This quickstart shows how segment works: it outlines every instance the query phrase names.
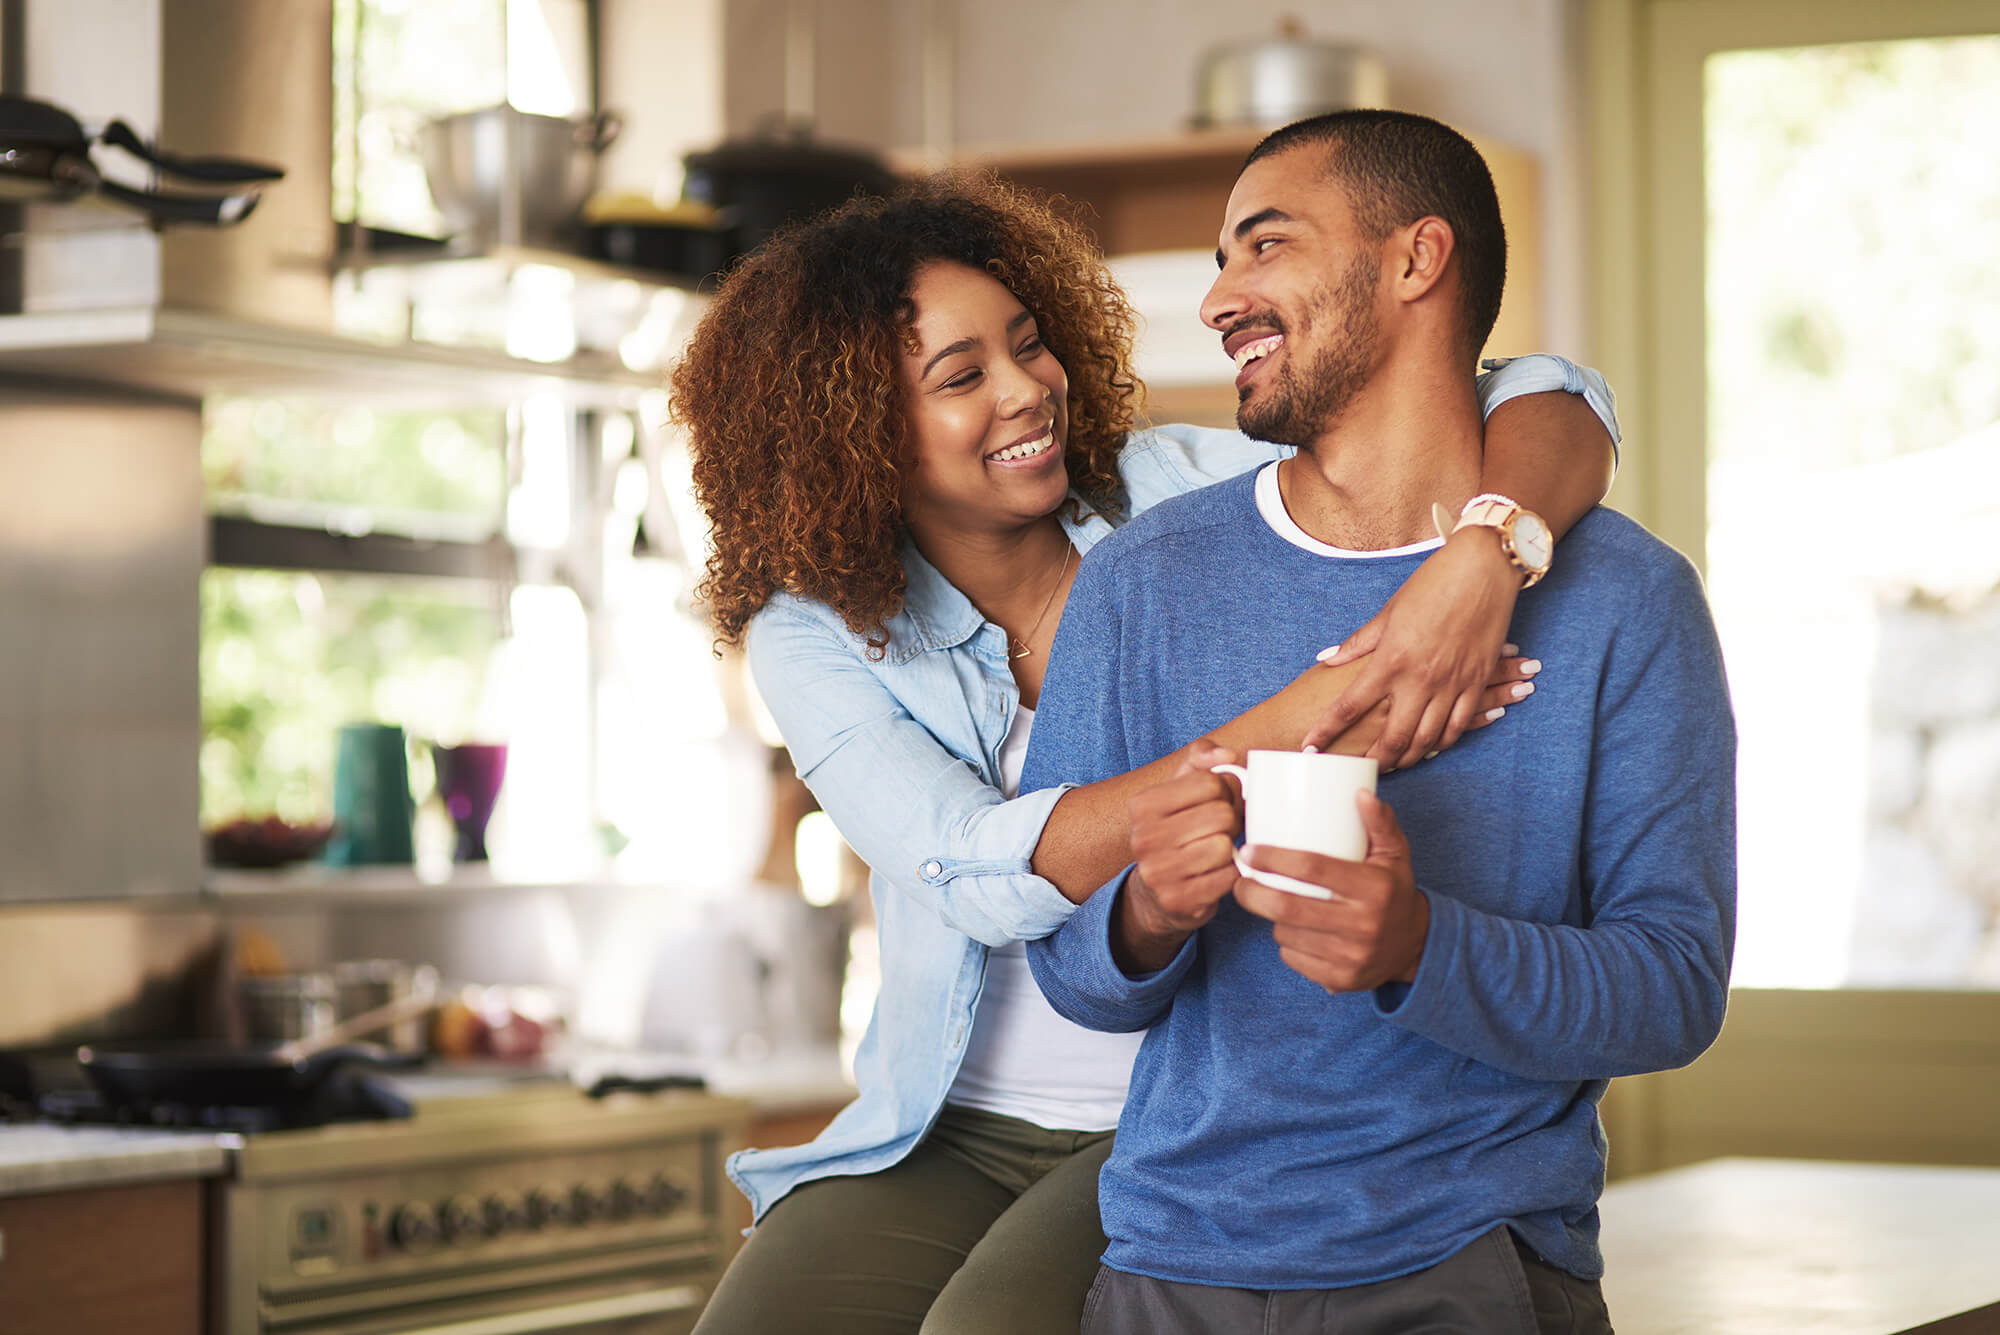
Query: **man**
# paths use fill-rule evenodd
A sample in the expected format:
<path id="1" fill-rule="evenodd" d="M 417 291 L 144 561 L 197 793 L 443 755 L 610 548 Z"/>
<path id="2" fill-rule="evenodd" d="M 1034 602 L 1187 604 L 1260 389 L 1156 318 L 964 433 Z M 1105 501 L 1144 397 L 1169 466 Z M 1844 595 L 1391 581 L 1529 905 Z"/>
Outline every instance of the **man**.
<path id="1" fill-rule="evenodd" d="M 1621 516 L 1598 509 L 1573 528 L 1547 578 L 1520 597 L 1510 637 L 1544 661 L 1533 709 L 1413 769 L 1382 777 L 1379 801 L 1358 800 L 1370 847 L 1362 863 L 1251 847 L 1249 866 L 1324 886 L 1333 899 L 1307 899 L 1239 878 L 1229 859 L 1240 821 L 1210 749 L 1132 804 L 1135 863 L 1029 953 L 1044 993 L 1071 1020 L 1108 1031 L 1149 1028 L 1099 1195 L 1108 1244 L 1085 1332 L 1605 1330 L 1596 1208 L 1606 1157 L 1596 1106 L 1607 1077 L 1685 1064 L 1712 1042 L 1723 1012 L 1734 920 L 1733 731 L 1719 655 L 1698 580 L 1686 561 Z M 1472 145 L 1436 121 L 1373 110 L 1324 116 L 1277 131 L 1252 154 L 1230 198 L 1204 318 L 1239 364 L 1239 424 L 1252 435 L 1301 447 L 1294 458 L 1155 508 L 1106 540 L 1077 578 L 1054 649 L 1022 788 L 1090 780 L 1166 755 L 1286 681 L 1326 640 L 1328 608 L 1350 629 L 1367 620 L 1436 542 L 1433 502 L 1457 514 L 1476 488 L 1481 451 L 1473 363 L 1500 305 L 1505 245 L 1490 178 Z M 1472 517 L 1515 521 L 1494 536 L 1531 577 L 1542 573 L 1531 527 L 1505 501 L 1470 507 Z"/>

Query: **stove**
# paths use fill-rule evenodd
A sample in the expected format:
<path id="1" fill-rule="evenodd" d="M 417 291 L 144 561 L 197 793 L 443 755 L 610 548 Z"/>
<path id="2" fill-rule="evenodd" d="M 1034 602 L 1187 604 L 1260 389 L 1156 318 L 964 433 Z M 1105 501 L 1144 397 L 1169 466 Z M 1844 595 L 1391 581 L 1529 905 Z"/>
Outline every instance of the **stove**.
<path id="1" fill-rule="evenodd" d="M 722 1161 L 744 1139 L 749 1103 L 706 1093 L 687 1076 L 603 1079 L 587 1091 L 559 1073 L 497 1070 L 396 1075 L 351 1066 L 333 1075 L 310 1105 L 277 1108 L 108 1105 L 84 1085 L 72 1059 L 7 1055 L 0 1063 L 0 1119 L 225 1135 L 231 1171 L 206 1185 L 209 1335 L 598 1335 L 681 1335 L 690 1328 L 738 1243 Z"/>
<path id="2" fill-rule="evenodd" d="M 210 1187 L 211 1335 L 525 1335 L 545 1331 L 675 1335 L 690 1328 L 739 1241 L 730 1226 L 723 1155 L 742 1142 L 749 1104 L 687 1089 L 590 1097 L 566 1080 L 487 1083 L 428 1078 L 401 1083 L 412 1095 L 414 1116 L 243 1136 L 231 1176 Z"/>

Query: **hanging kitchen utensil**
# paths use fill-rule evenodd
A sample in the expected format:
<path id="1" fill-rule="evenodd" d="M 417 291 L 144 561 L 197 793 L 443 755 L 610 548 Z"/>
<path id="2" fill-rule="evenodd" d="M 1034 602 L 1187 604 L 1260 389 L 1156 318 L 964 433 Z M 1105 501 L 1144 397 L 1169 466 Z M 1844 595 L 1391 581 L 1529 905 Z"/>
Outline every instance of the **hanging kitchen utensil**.
<path id="1" fill-rule="evenodd" d="M 91 194 L 136 209 L 159 226 L 172 221 L 225 226 L 245 219 L 261 198 L 260 186 L 283 178 L 283 169 L 244 160 L 173 155 L 148 146 L 128 124 L 115 120 L 98 136 L 91 136 L 73 115 L 52 104 L 11 95 L 0 95 L 0 200 L 69 202 Z M 103 143 L 132 154 L 159 174 L 182 181 L 240 188 L 212 193 L 137 189 L 106 179 L 91 156 L 94 143 Z"/>

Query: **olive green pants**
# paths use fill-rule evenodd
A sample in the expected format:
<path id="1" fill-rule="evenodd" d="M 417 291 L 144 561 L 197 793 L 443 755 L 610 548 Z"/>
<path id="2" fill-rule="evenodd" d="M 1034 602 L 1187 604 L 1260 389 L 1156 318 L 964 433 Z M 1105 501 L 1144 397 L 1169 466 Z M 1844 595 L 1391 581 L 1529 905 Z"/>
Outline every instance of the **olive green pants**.
<path id="1" fill-rule="evenodd" d="M 737 1255 L 696 1327 L 695 1335 L 880 1335 L 903 1332 L 940 1335 L 1075 1335 L 1104 1248 L 1097 1203 L 1097 1176 L 1112 1147 L 1112 1132 L 1052 1131 L 1008 1117 L 947 1106 L 926 1140 L 901 1163 L 873 1175 L 819 1179 L 794 1190 L 770 1210 Z"/>

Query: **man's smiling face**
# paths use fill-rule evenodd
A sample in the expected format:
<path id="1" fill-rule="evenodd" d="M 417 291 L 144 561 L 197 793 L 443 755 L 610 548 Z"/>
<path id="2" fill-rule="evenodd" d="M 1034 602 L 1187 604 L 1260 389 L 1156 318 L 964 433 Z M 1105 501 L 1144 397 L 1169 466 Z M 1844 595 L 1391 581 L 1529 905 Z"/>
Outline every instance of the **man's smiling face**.
<path id="1" fill-rule="evenodd" d="M 1378 354 L 1380 246 L 1361 235 L 1341 181 L 1329 170 L 1326 148 L 1305 145 L 1258 160 L 1241 174 L 1229 199 L 1217 253 L 1219 276 L 1201 306 L 1202 320 L 1222 335 L 1225 353 L 1237 362 L 1238 425 L 1247 435 L 1302 447 L 1327 430 L 1370 377 Z"/>

